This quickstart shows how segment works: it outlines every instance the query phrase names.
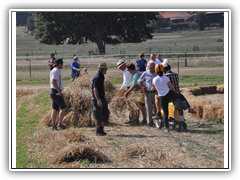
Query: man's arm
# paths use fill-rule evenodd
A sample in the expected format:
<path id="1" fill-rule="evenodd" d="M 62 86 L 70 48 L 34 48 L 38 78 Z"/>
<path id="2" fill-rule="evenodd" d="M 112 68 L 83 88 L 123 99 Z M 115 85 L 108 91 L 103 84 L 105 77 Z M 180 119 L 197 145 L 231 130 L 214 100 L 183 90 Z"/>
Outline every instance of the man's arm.
<path id="1" fill-rule="evenodd" d="M 58 81 L 56 79 L 52 79 L 52 83 L 55 89 L 58 91 L 60 97 L 61 95 L 63 98 L 63 93 L 62 93 L 60 88 L 58 87 L 56 82 Z"/>
<path id="2" fill-rule="evenodd" d="M 131 92 L 135 89 L 137 85 L 132 85 L 129 90 L 125 93 L 124 94 L 125 99 L 126 98 L 130 92 Z"/>
<path id="3" fill-rule="evenodd" d="M 102 107 L 102 103 L 100 98 L 99 97 L 98 88 L 94 87 L 93 90 L 94 95 L 97 100 L 97 105 L 100 107 Z"/>

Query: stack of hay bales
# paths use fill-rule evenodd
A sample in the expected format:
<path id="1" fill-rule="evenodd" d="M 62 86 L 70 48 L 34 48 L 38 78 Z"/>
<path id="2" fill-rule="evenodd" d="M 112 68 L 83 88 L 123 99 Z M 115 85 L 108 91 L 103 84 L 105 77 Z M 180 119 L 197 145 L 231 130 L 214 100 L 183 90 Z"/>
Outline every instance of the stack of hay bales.
<path id="1" fill-rule="evenodd" d="M 216 86 L 202 86 L 187 88 L 183 88 L 182 90 L 183 92 L 181 93 L 185 96 L 189 103 L 192 107 L 197 113 L 196 114 L 192 114 L 193 117 L 200 118 L 208 119 L 209 118 L 220 119 L 218 120 L 224 121 L 224 105 L 219 105 L 211 104 L 211 102 L 210 100 L 204 99 L 201 97 L 197 97 L 197 95 L 212 94 L 219 93 L 223 93 L 224 91 L 224 85 L 220 85 Z"/>
<path id="2" fill-rule="evenodd" d="M 92 113 L 92 106 L 91 102 L 92 92 L 92 78 L 94 77 L 86 76 L 80 76 L 80 77 L 76 79 L 70 84 L 69 88 L 64 91 L 65 93 L 64 99 L 67 106 L 67 110 L 64 117 L 63 122 L 66 126 L 71 127 L 92 127 L 95 125 Z M 115 88 L 112 83 L 108 80 L 105 80 L 105 84 L 104 82 L 105 88 L 106 98 L 108 102 L 110 102 L 114 94 Z M 43 120 L 42 123 L 47 126 L 51 126 L 52 121 L 51 118 L 51 114 L 52 110 L 50 110 Z M 58 119 L 57 117 L 57 121 L 58 123 Z"/>

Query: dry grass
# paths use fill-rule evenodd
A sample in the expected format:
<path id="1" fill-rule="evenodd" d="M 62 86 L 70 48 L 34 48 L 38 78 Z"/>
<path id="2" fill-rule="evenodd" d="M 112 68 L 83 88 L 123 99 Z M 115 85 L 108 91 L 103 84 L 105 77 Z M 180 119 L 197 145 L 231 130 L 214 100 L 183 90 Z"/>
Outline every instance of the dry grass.
<path id="1" fill-rule="evenodd" d="M 86 137 L 82 134 L 82 131 L 80 131 L 75 128 L 70 128 L 69 130 L 61 131 L 45 131 L 42 129 L 36 132 L 35 136 L 32 139 L 34 143 L 35 148 L 39 150 L 44 153 L 44 156 L 49 163 L 52 164 L 57 164 L 67 162 L 77 161 L 87 159 L 91 162 L 105 162 L 110 160 L 103 154 L 97 150 L 95 150 L 95 147 L 90 147 L 89 144 L 85 143 L 85 141 Z"/>
<path id="2" fill-rule="evenodd" d="M 94 149 L 87 145 L 84 145 L 80 143 L 72 143 L 70 144 L 69 144 L 65 147 L 59 151 L 59 152 L 56 156 L 52 161 L 52 163 L 59 163 L 77 161 L 87 159 L 92 163 L 103 162 L 109 161 L 107 157 L 98 151 L 94 150 Z"/>
<path id="3" fill-rule="evenodd" d="M 174 156 L 178 158 L 172 158 L 170 153 L 167 152 L 162 150 L 162 147 L 158 146 L 159 145 L 154 145 L 154 147 L 151 147 L 146 144 L 136 144 L 126 148 L 123 152 L 119 154 L 115 160 L 116 162 L 120 163 L 124 166 L 127 166 L 127 164 L 135 164 L 131 166 L 133 167 L 131 168 L 184 168 L 187 166 L 184 166 L 182 162 L 184 160 L 180 159 L 182 158 L 184 159 L 182 155 L 178 157 Z"/>
<path id="4" fill-rule="evenodd" d="M 78 78 L 72 83 L 69 86 L 65 91 L 65 94 L 64 99 L 67 106 L 67 110 L 64 117 L 63 122 L 66 126 L 71 127 L 92 127 L 95 125 L 93 117 L 91 98 L 92 97 L 91 82 L 91 77 L 87 76 L 82 76 Z M 105 80 L 104 84 L 105 86 L 105 92 L 107 101 L 110 102 L 113 97 L 115 89 L 113 85 L 109 80 Z M 45 116 L 42 121 L 42 124 L 46 126 L 51 126 L 51 109 Z M 58 122 L 58 116 L 56 121 Z"/>

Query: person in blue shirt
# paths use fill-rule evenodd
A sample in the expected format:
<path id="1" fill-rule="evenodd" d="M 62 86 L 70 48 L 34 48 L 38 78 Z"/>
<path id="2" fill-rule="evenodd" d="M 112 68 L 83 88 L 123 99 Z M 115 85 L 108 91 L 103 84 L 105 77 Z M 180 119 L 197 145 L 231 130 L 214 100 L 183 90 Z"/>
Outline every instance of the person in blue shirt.
<path id="1" fill-rule="evenodd" d="M 144 53 L 140 53 L 142 54 L 139 54 L 139 59 L 137 59 L 136 64 L 136 70 L 141 73 L 144 73 L 142 72 L 146 71 L 147 62 L 144 58 Z"/>
<path id="2" fill-rule="evenodd" d="M 162 56 L 158 54 L 157 57 L 158 60 L 162 63 L 163 63 L 163 61 L 161 57 Z"/>
<path id="3" fill-rule="evenodd" d="M 71 64 L 71 80 L 72 82 L 77 78 L 80 76 L 80 70 L 81 72 L 80 67 L 80 66 L 78 62 L 78 56 L 76 56 L 73 58 L 73 62 Z"/>

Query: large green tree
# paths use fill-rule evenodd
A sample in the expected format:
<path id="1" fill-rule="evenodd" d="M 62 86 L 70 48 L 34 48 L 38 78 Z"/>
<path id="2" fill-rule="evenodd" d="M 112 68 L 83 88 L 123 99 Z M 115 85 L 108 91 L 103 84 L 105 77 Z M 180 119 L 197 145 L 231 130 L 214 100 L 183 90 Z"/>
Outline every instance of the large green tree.
<path id="1" fill-rule="evenodd" d="M 208 18 L 204 12 L 197 12 L 194 18 L 195 22 L 199 25 L 198 26 L 199 31 L 201 31 L 205 29 L 205 26 L 209 25 L 209 23 Z"/>
<path id="2" fill-rule="evenodd" d="M 153 31 L 151 27 L 147 25 L 152 21 L 156 20 L 156 13 L 152 12 L 39 12 L 35 13 L 36 31 L 35 37 L 42 43 L 47 44 L 57 44 L 55 45 L 63 44 L 67 38 L 70 39 L 66 42 L 69 44 L 82 44 L 90 42 L 96 43 L 98 47 L 100 54 L 105 54 L 105 45 L 109 44 L 113 45 L 123 43 L 139 43 L 153 37 L 151 34 Z"/>

